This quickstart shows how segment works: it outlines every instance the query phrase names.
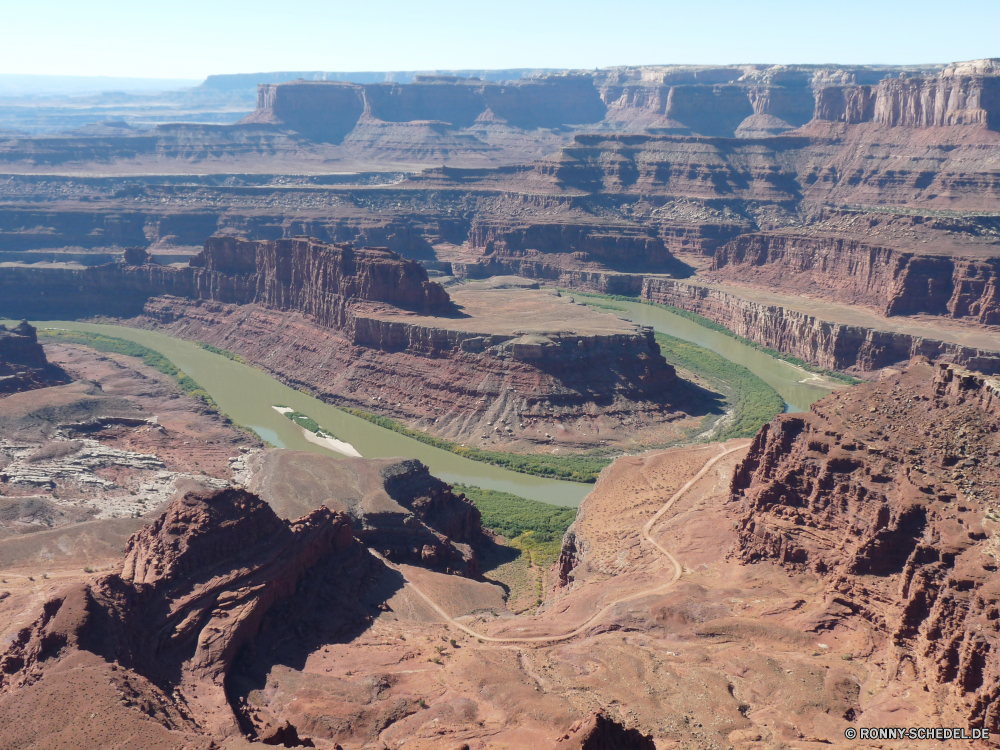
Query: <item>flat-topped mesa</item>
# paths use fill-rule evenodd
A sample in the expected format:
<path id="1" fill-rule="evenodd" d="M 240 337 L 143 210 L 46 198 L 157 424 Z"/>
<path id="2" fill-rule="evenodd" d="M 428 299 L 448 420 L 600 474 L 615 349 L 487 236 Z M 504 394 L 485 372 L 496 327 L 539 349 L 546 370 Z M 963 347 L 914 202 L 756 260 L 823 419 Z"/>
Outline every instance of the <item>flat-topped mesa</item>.
<path id="1" fill-rule="evenodd" d="M 503 84 L 453 76 L 419 76 L 410 84 L 386 83 L 359 84 L 339 82 L 305 81 L 259 85 L 257 110 L 245 119 L 243 123 L 267 123 L 287 126 L 307 137 L 340 143 L 362 121 L 391 123 L 434 122 L 454 128 L 466 128 L 483 119 L 502 120 L 522 129 L 555 128 L 571 124 L 598 122 L 607 112 L 590 75 L 562 74 L 529 78 Z"/>
<path id="2" fill-rule="evenodd" d="M 355 248 L 349 244 L 329 244 L 307 237 L 297 237 L 290 239 L 248 241 L 226 236 L 215 236 L 208 239 L 203 250 L 189 260 L 190 267 L 204 271 L 195 273 L 196 296 L 221 302 L 259 305 L 280 310 L 296 310 L 310 315 L 323 325 L 342 323 L 344 304 L 347 299 L 382 302 L 424 312 L 444 311 L 449 307 L 450 300 L 447 293 L 438 283 L 430 282 L 423 267 L 385 248 Z"/>
<path id="3" fill-rule="evenodd" d="M 817 86 L 814 119 L 852 123 L 872 122 L 889 127 L 919 128 L 966 125 L 979 125 L 994 130 L 1000 129 L 1000 59 L 986 59 L 949 65 L 937 75 L 908 76 L 901 72 L 897 78 L 887 78 L 874 85 L 845 85 Z"/>

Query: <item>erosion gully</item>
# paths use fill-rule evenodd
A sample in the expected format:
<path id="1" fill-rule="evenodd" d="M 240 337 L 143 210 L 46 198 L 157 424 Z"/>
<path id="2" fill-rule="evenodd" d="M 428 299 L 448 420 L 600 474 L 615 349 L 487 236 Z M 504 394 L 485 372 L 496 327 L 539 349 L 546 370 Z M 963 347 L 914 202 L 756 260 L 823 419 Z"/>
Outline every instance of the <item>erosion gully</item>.
<path id="1" fill-rule="evenodd" d="M 42 321 L 34 323 L 39 329 L 62 329 L 97 333 L 129 340 L 160 352 L 203 387 L 226 414 L 277 447 L 338 456 L 304 437 L 302 429 L 271 407 L 281 404 L 307 414 L 341 440 L 349 443 L 364 457 L 406 457 L 421 460 L 435 476 L 449 483 L 461 483 L 505 492 L 559 506 L 578 507 L 593 485 L 535 477 L 467 459 L 375 425 L 285 385 L 260 370 L 204 350 L 196 344 L 158 332 L 113 325 L 62 321 Z M 705 347 L 747 367 L 771 385 L 786 400 L 788 410 L 801 410 L 828 393 L 831 387 L 802 370 L 681 317 L 650 306 L 615 301 L 615 305 L 626 309 L 622 316 Z"/>

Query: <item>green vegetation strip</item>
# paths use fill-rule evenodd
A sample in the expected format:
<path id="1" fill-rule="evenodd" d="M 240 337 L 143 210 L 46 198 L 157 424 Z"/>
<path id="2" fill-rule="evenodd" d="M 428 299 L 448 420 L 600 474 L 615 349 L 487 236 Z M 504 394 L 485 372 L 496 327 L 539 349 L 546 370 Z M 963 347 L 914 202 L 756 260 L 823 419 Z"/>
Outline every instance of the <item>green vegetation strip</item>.
<path id="1" fill-rule="evenodd" d="M 330 431 L 320 426 L 317 422 L 307 415 L 299 411 L 291 410 L 293 411 L 282 412 L 284 416 L 306 430 L 322 437 L 338 438 Z M 279 405 L 275 405 L 282 409 L 290 409 L 290 407 Z"/>
<path id="2" fill-rule="evenodd" d="M 689 320 L 709 329 L 732 338 L 745 345 L 768 355 L 811 372 L 854 385 L 864 381 L 841 372 L 818 367 L 800 358 L 772 349 L 752 340 L 742 337 L 720 324 L 696 313 L 669 305 L 655 302 L 638 297 L 619 295 L 606 295 L 561 288 L 559 292 L 582 297 L 621 301 L 648 305 L 662 309 Z M 621 309 L 614 306 L 588 302 L 586 304 L 607 309 Z"/>
<path id="3" fill-rule="evenodd" d="M 187 375 L 171 361 L 157 351 L 128 340 L 92 333 L 73 331 L 39 329 L 38 336 L 64 343 L 83 345 L 101 352 L 114 353 L 141 359 L 143 363 L 159 372 L 175 379 L 183 393 L 199 400 L 216 412 L 223 414 L 214 399 L 194 380 Z"/>
<path id="4" fill-rule="evenodd" d="M 712 436 L 713 441 L 754 436 L 762 426 L 784 411 L 784 401 L 774 389 L 744 366 L 732 362 L 719 354 L 687 341 L 661 333 L 655 333 L 655 337 L 665 359 L 672 365 L 685 369 L 706 380 L 712 387 L 725 395 L 733 411 L 733 420 L 718 433 Z"/>
<path id="5" fill-rule="evenodd" d="M 343 411 L 384 428 L 426 444 L 469 459 L 491 464 L 522 473 L 556 479 L 586 483 L 594 483 L 601 470 L 612 462 L 613 457 L 593 452 L 579 456 L 559 456 L 522 454 L 483 450 L 478 448 L 465 446 L 409 428 L 395 420 L 358 409 L 346 407 L 336 407 Z M 314 433 L 320 430 L 333 438 L 333 433 L 300 412 L 284 415 Z M 205 343 L 198 343 L 203 349 L 245 364 L 249 364 L 239 355 Z"/>
<path id="6" fill-rule="evenodd" d="M 217 354 L 235 362 L 246 365 L 251 365 L 245 358 L 240 355 L 204 342 L 196 342 L 199 347 L 212 353 Z"/>
<path id="7" fill-rule="evenodd" d="M 576 456 L 561 456 L 522 454 L 483 450 L 478 448 L 465 446 L 406 427 L 397 421 L 355 408 L 339 407 L 345 412 L 423 443 L 469 459 L 491 464 L 522 473 L 584 483 L 595 483 L 601 470 L 612 462 L 614 458 L 593 452 Z"/>
<path id="8" fill-rule="evenodd" d="M 547 568 L 559 556 L 563 535 L 576 516 L 577 510 L 526 499 L 508 493 L 459 484 L 455 484 L 455 489 L 465 494 L 480 511 L 483 526 L 506 538 L 515 547 L 531 557 L 533 564 Z"/>

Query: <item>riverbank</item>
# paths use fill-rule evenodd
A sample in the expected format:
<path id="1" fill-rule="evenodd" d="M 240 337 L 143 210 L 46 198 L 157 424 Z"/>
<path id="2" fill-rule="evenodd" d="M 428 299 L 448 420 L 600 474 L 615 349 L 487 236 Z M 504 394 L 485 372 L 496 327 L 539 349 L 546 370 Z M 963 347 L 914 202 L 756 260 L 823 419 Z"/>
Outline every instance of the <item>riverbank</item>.
<path id="1" fill-rule="evenodd" d="M 158 332 L 115 325 L 60 321 L 45 321 L 37 324 L 40 330 L 93 334 L 132 342 L 160 354 L 213 399 L 218 409 L 235 423 L 245 426 L 276 447 L 333 455 L 325 448 L 310 442 L 302 435 L 302 428 L 270 408 L 276 404 L 283 404 L 312 417 L 335 435 L 346 440 L 364 457 L 410 457 L 424 462 L 435 476 L 449 483 L 459 483 L 498 491 L 562 507 L 576 507 L 591 490 L 592 485 L 528 475 L 468 459 L 387 430 L 283 384 L 261 370 L 207 350 L 195 343 Z"/>

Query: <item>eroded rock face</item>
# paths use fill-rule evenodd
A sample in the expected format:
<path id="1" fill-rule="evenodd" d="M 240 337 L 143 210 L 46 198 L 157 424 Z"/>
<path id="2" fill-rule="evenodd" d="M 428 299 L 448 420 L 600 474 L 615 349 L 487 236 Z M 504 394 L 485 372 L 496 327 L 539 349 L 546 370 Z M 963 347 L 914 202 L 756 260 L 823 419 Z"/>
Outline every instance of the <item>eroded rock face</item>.
<path id="1" fill-rule="evenodd" d="M 821 367 L 838 370 L 848 369 L 869 372 L 906 362 L 917 355 L 952 362 L 988 373 L 1000 373 L 1000 351 L 969 346 L 898 332 L 826 321 L 818 316 L 776 305 L 745 299 L 723 290 L 695 283 L 644 276 L 641 291 L 642 298 L 697 313 L 726 327 L 737 334 L 779 351 L 791 354 Z"/>
<path id="2" fill-rule="evenodd" d="M 347 315 L 348 300 L 382 302 L 427 312 L 440 311 L 449 307 L 449 297 L 440 285 L 429 281 L 423 267 L 383 248 L 357 249 L 347 244 L 329 244 L 307 238 L 249 242 L 230 237 L 210 237 L 202 252 L 191 258 L 189 267 L 181 268 L 148 264 L 148 256 L 131 253 L 122 262 L 78 269 L 50 269 L 41 275 L 29 268 L 4 268 L 0 278 L 4 310 L 23 310 L 25 314 L 81 316 L 98 314 L 128 317 L 140 313 L 148 298 L 165 295 L 235 304 L 257 304 L 279 310 L 296 310 L 310 315 L 325 326 L 342 325 Z M 113 287 L 115 295 L 106 294 Z"/>
<path id="3" fill-rule="evenodd" d="M 384 248 L 357 249 L 344 243 L 331 245 L 308 238 L 270 241 L 246 241 L 230 237 L 212 237 L 207 241 L 203 251 L 191 259 L 190 265 L 195 271 L 195 296 L 220 302 L 260 305 L 279 310 L 297 310 L 310 315 L 323 324 L 332 325 L 342 318 L 346 299 L 386 302 L 398 306 L 430 312 L 447 308 L 449 301 L 448 295 L 440 285 L 429 281 L 422 267 Z"/>
<path id="4" fill-rule="evenodd" d="M 996 408 L 998 386 L 993 380 L 951 366 L 916 363 L 905 372 L 886 372 L 881 380 L 831 396 L 814 405 L 810 413 L 781 415 L 758 434 L 745 460 L 736 468 L 731 486 L 731 502 L 742 504 L 735 553 L 745 564 L 764 559 L 821 574 L 826 582 L 828 608 L 809 625 L 817 632 L 858 617 L 870 625 L 876 649 L 896 681 L 913 681 L 915 689 L 938 691 L 939 705 L 977 727 L 1000 728 L 1000 662 L 999 587 L 993 535 L 997 532 L 995 487 L 1000 485 L 1000 423 Z"/>
<path id="5" fill-rule="evenodd" d="M 253 475 L 248 487 L 267 501 L 276 512 L 285 517 L 294 517 L 323 507 L 346 514 L 352 519 L 355 537 L 393 562 L 410 564 L 472 577 L 478 574 L 479 568 L 472 546 L 481 540 L 480 512 L 462 494 L 453 492 L 449 485 L 431 476 L 426 466 L 415 460 L 334 458 L 301 451 L 271 450 L 255 457 L 250 468 Z"/>
<path id="6" fill-rule="evenodd" d="M 852 85 L 823 87 L 817 91 L 816 119 L 857 123 L 870 121 L 890 127 L 921 128 L 966 125 L 986 126 L 996 130 L 1000 119 L 1000 78 L 996 60 L 981 60 L 950 65 L 937 75 L 907 75 L 903 72 L 897 77 L 884 79 L 876 85 Z"/>
<path id="7" fill-rule="evenodd" d="M 25 321 L 12 329 L 8 329 L 0 323 L 0 395 L 20 392 L 69 382 L 69 376 L 59 368 L 49 363 L 42 347 L 38 342 L 36 329 Z"/>
<path id="8" fill-rule="evenodd" d="M 321 508 L 293 522 L 281 521 L 261 499 L 243 489 L 190 493 L 174 501 L 160 518 L 134 535 L 128 542 L 124 561 L 117 572 L 69 588 L 48 600 L 36 620 L 17 635 L 0 656 L 1 688 L 8 693 L 39 682 L 57 659 L 70 658 L 73 651 L 88 651 L 133 673 L 177 725 L 217 736 L 233 734 L 240 728 L 225 691 L 226 674 L 240 649 L 252 640 L 271 605 L 295 592 L 296 585 L 319 561 L 348 561 L 359 548 L 353 537 L 349 517 Z"/>
<path id="9" fill-rule="evenodd" d="M 1000 260 L 993 258 L 980 259 L 934 255 L 923 255 L 857 241 L 834 238 L 823 239 L 771 234 L 747 234 L 734 239 L 718 249 L 713 256 L 712 273 L 720 280 L 752 285 L 789 292 L 804 291 L 840 302 L 870 307 L 887 316 L 923 313 L 970 319 L 990 325 L 1000 323 L 1000 307 L 997 300 L 997 271 Z"/>
<path id="10" fill-rule="evenodd" d="M 419 76 L 412 84 L 383 83 L 367 84 L 309 81 L 258 85 L 258 109 L 243 122 L 282 124 L 314 139 L 339 143 L 352 131 L 372 121 L 386 123 L 435 122 L 454 128 L 467 128 L 483 120 L 497 120 L 521 129 L 556 128 L 572 123 L 588 123 L 602 120 L 607 110 L 589 75 L 560 75 L 525 79 L 505 85 L 453 76 Z"/>

